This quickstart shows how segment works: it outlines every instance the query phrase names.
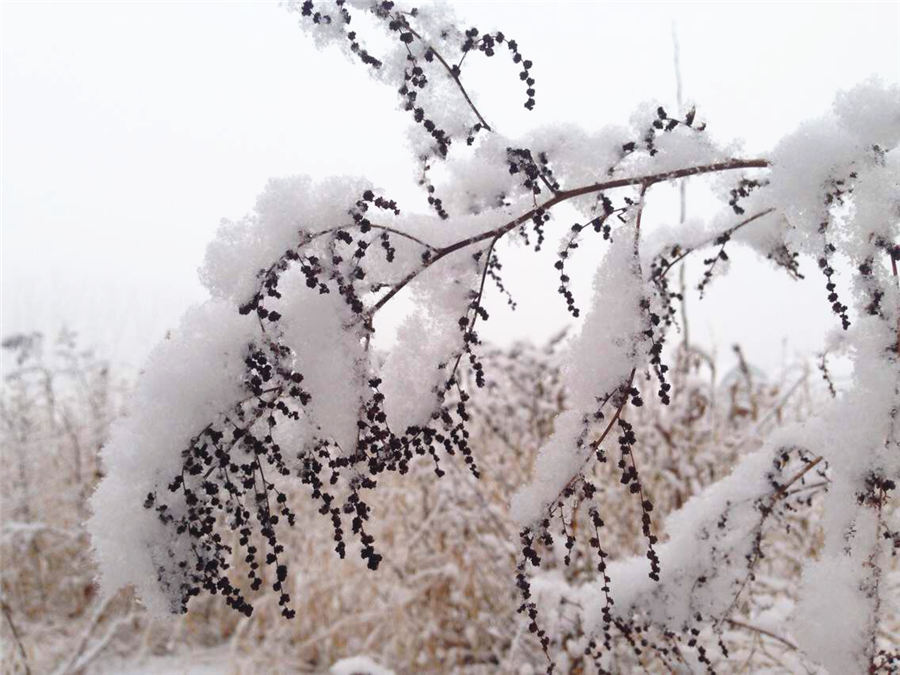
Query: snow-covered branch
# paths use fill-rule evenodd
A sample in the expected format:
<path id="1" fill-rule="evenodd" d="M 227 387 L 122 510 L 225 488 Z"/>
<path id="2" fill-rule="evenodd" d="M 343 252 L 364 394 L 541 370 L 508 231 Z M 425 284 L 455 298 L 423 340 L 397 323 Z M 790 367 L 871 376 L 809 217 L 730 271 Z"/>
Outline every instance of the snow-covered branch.
<path id="1" fill-rule="evenodd" d="M 502 33 L 460 28 L 442 4 L 419 11 L 391 2 L 290 3 L 319 44 L 336 43 L 397 91 L 416 124 L 414 150 L 423 162 L 443 161 L 445 180 L 419 179 L 435 215 L 411 214 L 366 179 L 273 179 L 246 219 L 224 223 L 201 272 L 211 299 L 188 312 L 179 328 L 152 353 L 132 403 L 132 414 L 117 424 L 103 453 L 107 474 L 93 498 L 92 537 L 107 593 L 130 583 L 155 611 L 184 611 L 191 597 L 210 592 L 249 617 L 262 585 L 272 588 L 283 616 L 293 618 L 291 555 L 282 533 L 298 521 L 289 486 L 298 481 L 331 527 L 337 556 L 353 550 L 375 571 L 383 559 L 373 533 L 369 497 L 390 474 L 406 474 L 424 457 L 440 478 L 456 460 L 479 478 L 478 448 L 472 444 L 473 392 L 491 382 L 476 326 L 488 319 L 487 280 L 505 290 L 496 247 L 503 238 L 540 250 L 548 237 L 560 241 L 555 259 L 560 294 L 581 328 L 561 353 L 566 405 L 537 453 L 531 482 L 520 489 L 511 504 L 523 549 L 517 577 L 525 613 L 551 664 L 551 635 L 543 624 L 550 596 L 576 607 L 586 635 L 603 636 L 586 647 L 601 665 L 616 634 L 634 646 L 639 627 L 661 630 L 681 660 L 712 663 L 695 636 L 745 623 L 734 614 L 756 574 L 770 522 L 781 517 L 791 487 L 828 465 L 820 558 L 805 561 L 793 637 L 781 637 L 837 672 L 865 672 L 880 656 L 876 638 L 883 605 L 885 565 L 897 540 L 889 524 L 899 472 L 900 296 L 896 276 L 900 214 L 900 90 L 872 82 L 840 95 L 830 113 L 787 136 L 768 157 L 744 159 L 710 139 L 694 108 L 677 118 L 655 103 L 638 109 L 631 127 L 589 132 L 560 125 L 513 140 L 487 124 L 461 76 L 467 53 L 508 50 L 527 88 L 526 109 L 534 106 L 534 80 L 517 44 Z M 688 255 L 712 247 L 698 291 L 715 282 L 734 243 L 748 245 L 798 279 L 801 261 L 811 259 L 824 278 L 827 302 L 839 320 L 842 349 L 854 359 L 854 379 L 821 416 L 740 458 L 731 475 L 713 482 L 661 522 L 647 481 L 659 468 L 645 463 L 633 422 L 649 398 L 667 406 L 675 395 L 665 338 L 678 324 L 675 292 L 665 275 Z M 723 212 L 706 224 L 647 234 L 641 223 L 657 184 L 719 175 Z M 595 469 L 608 463 L 639 515 L 644 557 L 613 561 L 603 538 L 611 513 L 601 513 Z M 600 578 L 584 587 L 548 583 L 538 570 L 558 528 L 568 552 L 586 535 Z M 569 260 L 590 237 L 607 251 L 597 265 L 592 296 L 583 311 L 570 288 Z M 389 350 L 375 343 L 377 313 L 403 292 L 415 305 Z M 366 47 L 364 31 L 381 29 L 391 46 L 377 56 Z M 577 210 L 583 222 L 556 224 L 563 203 Z M 849 282 L 840 275 L 838 259 L 849 262 Z M 461 138 L 471 150 L 450 152 Z"/>

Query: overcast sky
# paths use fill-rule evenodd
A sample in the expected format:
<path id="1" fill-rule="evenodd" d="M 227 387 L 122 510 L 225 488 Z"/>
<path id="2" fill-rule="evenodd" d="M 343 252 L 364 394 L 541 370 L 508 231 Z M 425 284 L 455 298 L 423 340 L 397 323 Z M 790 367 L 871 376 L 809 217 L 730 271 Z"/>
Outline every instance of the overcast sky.
<path id="1" fill-rule="evenodd" d="M 367 79 L 362 69 L 333 51 L 317 52 L 296 26 L 296 17 L 271 3 L 80 3 L 2 2 L 2 333 L 72 327 L 117 364 L 135 366 L 189 305 L 206 297 L 195 272 L 222 216 L 234 219 L 249 211 L 269 176 L 365 174 L 394 194 L 411 195 L 413 170 L 405 149 L 406 115 L 395 110 L 396 93 Z M 801 121 L 825 112 L 836 92 L 875 75 L 888 82 L 900 82 L 900 21 L 898 3 L 634 3 L 458 2 L 458 14 L 482 30 L 500 29 L 518 40 L 537 77 L 537 108 L 531 115 L 522 109 L 515 74 L 499 63 L 472 75 L 477 86 L 496 77 L 514 87 L 480 87 L 479 107 L 494 125 L 512 135 L 558 119 L 593 127 L 626 122 L 633 108 L 646 99 L 674 102 L 671 26 L 678 26 L 685 97 L 696 102 L 716 139 L 744 138 L 744 156 L 764 152 Z M 720 280 L 691 322 L 696 338 L 727 353 L 733 341 L 743 341 L 752 359 L 769 367 L 819 345 L 823 326 L 832 325 L 819 278 L 798 287 L 750 257 L 736 257 L 730 279 Z M 498 314 L 487 335 L 503 342 L 516 336 L 543 339 L 565 320 L 552 269 L 544 270 L 551 286 L 543 288 L 527 257 L 510 261 L 522 298 L 518 317 Z"/>

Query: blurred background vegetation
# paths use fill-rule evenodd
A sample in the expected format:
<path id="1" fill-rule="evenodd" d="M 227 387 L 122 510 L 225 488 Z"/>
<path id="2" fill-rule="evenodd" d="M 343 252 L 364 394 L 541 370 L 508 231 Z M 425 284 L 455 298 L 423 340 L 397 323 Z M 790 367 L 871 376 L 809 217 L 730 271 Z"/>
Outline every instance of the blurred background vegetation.
<path id="1" fill-rule="evenodd" d="M 362 654 L 397 672 L 541 672 L 545 658 L 515 609 L 521 601 L 514 584 L 518 537 L 507 511 L 512 492 L 528 478 L 534 452 L 552 430 L 554 416 L 566 404 L 555 353 L 561 337 L 541 349 L 525 345 L 489 350 L 484 361 L 489 385 L 473 397 L 476 457 L 483 477 L 477 481 L 451 457 L 446 476 L 438 480 L 430 462 L 422 461 L 401 481 L 388 479 L 372 496 L 374 532 L 386 561 L 374 574 L 354 554 L 341 561 L 333 552 L 332 530 L 298 488 L 293 500 L 299 516 L 285 543 L 294 558 L 291 595 L 298 601 L 296 620 L 282 620 L 276 597 L 261 596 L 250 619 L 236 614 L 215 597 L 195 598 L 185 616 L 151 617 L 130 593 L 98 598 L 88 538 L 83 528 L 88 497 L 103 471 L 97 455 L 116 417 L 127 414 L 129 380 L 110 370 L 103 358 L 84 348 L 73 333 L 64 331 L 53 339 L 39 334 L 13 335 L 3 340 L 4 375 L 0 405 L 2 444 L 2 515 L 0 519 L 3 673 L 147 672 L 324 672 L 341 659 Z M 707 354 L 682 343 L 675 358 L 672 405 L 664 407 L 652 398 L 630 415 L 639 437 L 637 458 L 655 504 L 655 527 L 701 488 L 726 474 L 738 457 L 755 448 L 774 427 L 814 415 L 817 400 L 830 394 L 816 372 L 797 366 L 774 379 L 752 367 L 735 346 L 736 368 L 721 376 Z M 828 485 L 827 471 L 813 472 L 790 498 L 791 508 L 766 533 L 767 562 L 722 634 L 732 660 L 750 673 L 765 667 L 785 673 L 807 668 L 789 637 L 766 630 L 766 617 L 790 611 L 802 558 L 814 554 L 820 537 L 816 521 L 817 497 Z M 614 557 L 643 553 L 640 504 L 622 487 L 613 462 L 595 469 L 606 522 L 604 547 Z M 592 672 L 593 665 L 568 646 L 581 628 L 560 607 L 543 609 L 555 639 L 552 648 L 563 672 Z M 544 556 L 546 568 L 576 585 L 596 575 L 588 545 L 580 539 L 566 567 L 562 536 Z M 614 646 L 622 673 L 638 668 L 658 673 L 662 665 L 622 640 Z M 586 513 L 575 513 L 574 528 L 586 526 Z"/>

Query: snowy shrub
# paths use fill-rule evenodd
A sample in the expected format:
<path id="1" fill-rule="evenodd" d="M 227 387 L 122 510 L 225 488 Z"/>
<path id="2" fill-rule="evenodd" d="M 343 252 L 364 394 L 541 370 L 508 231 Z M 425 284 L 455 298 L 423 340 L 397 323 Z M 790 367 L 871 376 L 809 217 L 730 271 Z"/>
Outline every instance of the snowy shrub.
<path id="1" fill-rule="evenodd" d="M 558 378 L 566 402 L 537 451 L 532 474 L 510 501 L 520 553 L 514 576 L 524 628 L 537 639 L 550 670 L 579 650 L 599 670 L 618 669 L 622 641 L 645 668 L 708 668 L 729 655 L 728 635 L 753 608 L 747 596 L 769 563 L 768 536 L 774 522 L 790 524 L 798 491 L 819 484 L 821 544 L 795 560 L 800 581 L 791 608 L 768 608 L 800 655 L 837 673 L 896 668 L 899 658 L 884 628 L 892 620 L 887 589 L 899 540 L 893 496 L 900 476 L 900 287 L 898 281 L 900 90 L 870 81 L 838 96 L 832 109 L 787 135 L 767 157 L 742 157 L 711 139 L 696 109 L 673 111 L 656 104 L 641 106 L 628 127 L 586 131 L 561 126 L 510 139 L 489 125 L 464 85 L 462 66 L 476 56 L 508 55 L 525 89 L 525 109 L 535 106 L 535 77 L 514 38 L 460 27 L 442 4 L 418 11 L 392 2 L 306 0 L 289 5 L 319 45 L 336 44 L 400 94 L 400 106 L 416 123 L 410 134 L 433 215 L 411 213 L 367 180 L 343 178 L 316 183 L 304 178 L 273 180 L 246 219 L 223 225 L 201 272 L 210 294 L 151 355 L 127 416 L 115 425 L 103 453 L 106 475 L 92 499 L 90 530 L 106 593 L 131 584 L 150 610 L 181 612 L 199 594 L 221 595 L 227 605 L 250 618 L 258 594 L 270 588 L 282 617 L 295 619 L 303 584 L 294 582 L 287 532 L 308 527 L 294 494 L 299 484 L 330 530 L 336 556 L 358 555 L 373 572 L 387 564 L 372 513 L 376 494 L 427 464 L 439 478 L 462 466 L 475 479 L 484 474 L 473 432 L 473 392 L 493 381 L 477 328 L 489 315 L 484 300 L 489 283 L 505 290 L 497 248 L 512 240 L 537 250 L 557 240 L 558 293 L 581 327 L 563 348 Z M 818 277 L 836 320 L 835 350 L 853 362 L 852 380 L 806 421 L 769 430 L 759 447 L 742 448 L 737 428 L 718 427 L 711 437 L 719 447 L 712 475 L 679 476 L 678 506 L 663 522 L 654 476 L 666 476 L 663 456 L 645 451 L 637 424 L 646 405 L 678 406 L 687 417 L 699 402 L 676 390 L 667 340 L 680 321 L 669 271 L 689 255 L 704 261 L 699 294 L 724 271 L 731 247 L 741 242 L 795 278 Z M 642 218 L 659 185 L 716 176 L 723 211 L 714 219 L 647 235 Z M 569 266 L 587 243 L 607 249 L 596 268 L 592 297 L 576 297 Z M 375 341 L 380 311 L 401 295 L 415 304 L 392 346 Z M 616 555 L 606 532 L 625 514 L 644 542 L 638 556 Z M 561 656 L 554 647 L 563 628 L 551 608 L 566 600 L 581 634 Z M 570 578 L 548 567 L 555 557 L 572 566 L 581 539 L 581 560 L 597 573 L 592 579 Z M 499 431 L 517 411 L 494 403 L 485 416 Z M 578 222 L 560 221 L 558 206 L 575 208 Z M 427 174 L 440 163 L 440 181 Z"/>

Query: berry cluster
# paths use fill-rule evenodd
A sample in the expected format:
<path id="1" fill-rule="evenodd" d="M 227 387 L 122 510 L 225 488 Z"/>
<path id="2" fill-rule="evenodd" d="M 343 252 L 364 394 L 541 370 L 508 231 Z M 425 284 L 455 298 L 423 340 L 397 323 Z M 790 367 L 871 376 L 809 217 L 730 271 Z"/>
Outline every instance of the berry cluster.
<path id="1" fill-rule="evenodd" d="M 431 167 L 428 156 L 421 156 L 422 166 L 422 172 L 418 184 L 425 189 L 427 196 L 427 200 L 429 205 L 442 220 L 448 219 L 449 215 L 444 208 L 442 200 L 435 195 L 435 188 L 428 178 L 428 172 Z"/>
<path id="2" fill-rule="evenodd" d="M 618 162 L 607 170 L 608 175 L 613 175 L 618 164 L 631 155 L 639 151 L 644 151 L 651 157 L 657 154 L 656 140 L 659 133 L 670 133 L 680 126 L 690 129 L 701 134 L 706 128 L 706 123 L 695 124 L 696 110 L 692 108 L 686 115 L 684 119 L 670 117 L 662 105 L 656 109 L 656 116 L 644 129 L 638 141 L 629 141 L 623 144 Z"/>
<path id="3" fill-rule="evenodd" d="M 204 590 L 214 595 L 221 593 L 229 606 L 249 617 L 253 610 L 242 588 L 229 577 L 236 552 L 221 531 L 223 527 L 235 533 L 238 546 L 244 550 L 243 562 L 250 590 L 257 591 L 263 583 L 262 564 L 275 570 L 272 588 L 279 596 L 279 604 L 286 619 L 294 616 L 286 586 L 287 567 L 278 560 L 284 550 L 277 537 L 276 526 L 281 519 L 293 526 L 296 516 L 286 503 L 287 499 L 266 472 L 281 476 L 290 475 L 281 449 L 270 434 L 278 418 L 295 419 L 298 411 L 309 399 L 297 383 L 289 392 L 279 388 L 250 396 L 220 421 L 209 425 L 195 437 L 184 451 L 182 469 L 168 484 L 168 495 L 150 492 L 143 507 L 155 510 L 161 522 L 175 530 L 176 536 L 168 550 L 168 559 L 159 563 L 158 573 L 160 584 L 169 591 L 175 609 L 186 611 L 188 599 Z M 247 359 L 249 388 L 260 392 L 256 379 L 271 373 L 271 365 L 263 351 L 251 346 Z M 252 540 L 255 519 L 257 533 L 264 546 L 262 552 Z M 292 371 L 288 380 L 299 383 L 303 378 Z"/>
<path id="4" fill-rule="evenodd" d="M 472 102 L 461 81 L 463 62 L 470 52 L 479 52 L 489 58 L 494 56 L 500 46 L 505 45 L 514 64 L 521 66 L 519 77 L 526 87 L 525 109 L 532 110 L 535 105 L 535 80 L 531 72 L 532 62 L 523 57 L 515 40 L 508 39 L 502 31 L 482 33 L 474 26 L 464 31 L 449 25 L 436 36 L 423 35 L 412 23 L 420 14 L 416 8 L 403 12 L 390 0 L 375 0 L 366 11 L 376 18 L 396 41 L 396 46 L 405 56 L 404 81 L 398 89 L 405 110 L 410 112 L 416 124 L 421 126 L 431 137 L 435 156 L 445 158 L 454 139 L 453 134 L 441 126 L 432 115 L 419 103 L 420 95 L 431 82 L 427 70 L 434 66 L 443 68 L 459 89 L 477 119 L 466 135 L 466 143 L 472 145 L 477 133 L 490 128 Z M 366 65 L 376 70 L 382 68 L 383 62 L 371 55 L 363 45 L 356 30 L 349 29 L 353 17 L 346 0 L 334 0 L 334 10 L 327 10 L 323 7 L 328 3 L 306 0 L 299 5 L 300 16 L 315 27 L 340 27 L 352 53 Z M 448 54 L 461 54 L 456 64 L 450 62 Z"/>
<path id="5" fill-rule="evenodd" d="M 626 222 L 628 212 L 636 206 L 636 202 L 628 196 L 624 198 L 624 203 L 623 207 L 614 208 L 612 201 L 601 192 L 597 199 L 597 203 L 602 209 L 602 213 L 585 224 L 576 223 L 572 225 L 557 254 L 557 259 L 554 264 L 555 269 L 559 272 L 560 284 L 557 290 L 566 302 L 567 309 L 575 319 L 581 314 L 569 285 L 571 279 L 566 270 L 566 263 L 573 251 L 579 247 L 582 232 L 587 229 L 591 229 L 596 233 L 601 235 L 603 240 L 612 242 L 612 230 L 608 220 L 612 215 L 616 215 L 621 222 Z"/>
<path id="6" fill-rule="evenodd" d="M 746 211 L 740 204 L 740 200 L 749 197 L 754 190 L 760 187 L 768 184 L 768 181 L 756 179 L 750 179 L 742 177 L 736 186 L 730 190 L 728 203 L 736 215 L 743 215 Z"/>
<path id="7" fill-rule="evenodd" d="M 866 298 L 865 311 L 869 316 L 876 316 L 885 319 L 883 303 L 885 292 L 875 275 L 876 254 L 886 254 L 895 270 L 900 259 L 900 246 L 887 241 L 882 236 L 876 236 L 872 242 L 873 250 L 857 268 L 860 275 L 861 286 Z M 895 345 L 893 351 L 900 351 L 900 345 Z"/>
<path id="8" fill-rule="evenodd" d="M 542 193 L 541 185 L 552 194 L 560 191 L 560 185 L 555 178 L 546 153 L 539 153 L 537 162 L 529 149 L 515 148 L 509 147 L 507 151 L 507 166 L 510 175 L 523 174 L 522 182 L 525 189 L 536 196 Z"/>
<path id="9" fill-rule="evenodd" d="M 705 267 L 701 281 L 697 284 L 697 289 L 700 293 L 700 297 L 702 298 L 708 285 L 712 280 L 716 266 L 719 261 L 727 262 L 729 257 L 725 250 L 726 246 L 731 239 L 731 231 L 720 234 L 714 241 L 714 244 L 720 247 L 715 254 L 703 260 Z"/>
<path id="10" fill-rule="evenodd" d="M 621 434 L 618 438 L 621 457 L 617 465 L 621 471 L 620 483 L 628 487 L 630 493 L 639 496 L 641 504 L 642 531 L 648 543 L 646 555 L 650 563 L 651 569 L 649 575 L 655 582 L 659 580 L 660 567 L 658 555 L 654 547 L 657 543 L 657 538 L 652 532 L 652 523 L 650 514 L 653 509 L 653 505 L 649 498 L 646 499 L 634 457 L 633 450 L 636 439 L 632 425 L 620 416 L 617 421 Z M 632 396 L 637 397 L 636 390 L 632 390 Z"/>
<path id="11" fill-rule="evenodd" d="M 249 301 L 238 307 L 241 314 L 255 313 L 260 323 L 261 340 L 247 348 L 243 381 L 247 396 L 226 415 L 206 427 L 183 453 L 182 469 L 169 485 L 170 497 L 148 494 L 144 507 L 155 509 L 161 521 L 176 530 L 168 560 L 160 565 L 159 580 L 175 600 L 176 608 L 185 611 L 189 598 L 203 591 L 224 594 L 227 604 L 247 615 L 253 611 L 244 588 L 229 578 L 235 538 L 243 556 L 249 590 L 258 590 L 263 583 L 263 566 L 272 566 L 272 582 L 286 618 L 294 616 L 287 590 L 288 568 L 279 558 L 284 550 L 278 539 L 277 524 L 294 525 L 295 516 L 276 482 L 295 474 L 332 525 L 337 555 L 345 557 L 347 528 L 359 540 L 361 556 L 374 571 L 382 560 L 366 527 L 371 512 L 363 492 L 376 487 L 376 478 L 384 472 L 406 473 L 414 457 L 429 455 L 439 476 L 444 476 L 440 456 L 460 454 L 474 477 L 479 474 L 469 443 L 467 394 L 457 371 L 462 357 L 466 355 L 477 387 L 485 385 L 484 369 L 474 350 L 481 343 L 474 328 L 476 320 L 489 318 L 481 303 L 486 278 L 492 273 L 499 278 L 499 264 L 493 261 L 492 248 L 473 255 L 476 266 L 484 262 L 481 288 L 472 291 L 467 314 L 460 318 L 461 348 L 443 383 L 435 389 L 436 405 L 428 424 L 395 431 L 389 428 L 378 377 L 370 378 L 357 423 L 357 440 L 354 448 L 342 448 L 330 437 L 313 437 L 289 462 L 274 437 L 277 425 L 299 421 L 312 397 L 303 387 L 304 375 L 292 369 L 293 351 L 281 341 L 280 314 L 271 303 L 283 297 L 278 285 L 287 269 L 300 269 L 309 290 L 324 294 L 337 292 L 357 320 L 351 327 L 366 344 L 373 329 L 362 298 L 376 289 L 366 286 L 365 259 L 371 244 L 378 242 L 390 262 L 395 256 L 391 236 L 409 236 L 371 221 L 373 211 L 399 215 L 396 202 L 367 189 L 348 211 L 349 223 L 313 234 L 300 232 L 297 243 L 258 273 L 259 286 Z M 422 242 L 424 263 L 432 249 Z"/>
<path id="12" fill-rule="evenodd" d="M 847 330 L 851 324 L 848 314 L 848 306 L 840 302 L 839 297 L 836 291 L 836 285 L 833 280 L 834 270 L 830 263 L 830 257 L 836 250 L 833 244 L 827 242 L 827 239 L 824 244 L 823 250 L 817 262 L 819 268 L 826 279 L 826 290 L 829 292 L 827 298 L 831 306 L 832 311 L 840 318 L 843 330 Z"/>
<path id="13" fill-rule="evenodd" d="M 828 234 L 831 227 L 831 213 L 833 209 L 844 205 L 847 197 L 852 195 L 853 188 L 847 184 L 858 176 L 855 172 L 850 172 L 848 180 L 834 178 L 829 181 L 829 186 L 824 195 L 823 202 L 825 216 L 819 226 L 818 232 L 822 237 L 822 248 L 817 262 L 819 268 L 826 279 L 827 298 L 833 312 L 840 318 L 843 329 L 847 330 L 851 324 L 848 314 L 848 306 L 840 301 L 833 278 L 834 270 L 831 264 L 831 257 L 836 251 L 834 244 L 829 241 Z M 870 305 L 873 314 L 878 314 L 877 307 L 880 302 L 880 297 L 872 300 L 874 304 Z M 869 268 L 864 261 L 861 271 L 865 277 Z"/>
<path id="14" fill-rule="evenodd" d="M 886 505 L 889 498 L 889 493 L 896 489 L 897 486 L 895 481 L 878 472 L 869 472 L 866 476 L 864 483 L 864 490 L 857 493 L 857 501 L 860 505 L 864 505 L 874 508 L 880 509 Z"/>

